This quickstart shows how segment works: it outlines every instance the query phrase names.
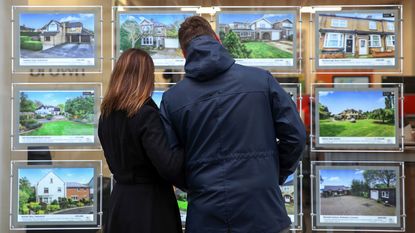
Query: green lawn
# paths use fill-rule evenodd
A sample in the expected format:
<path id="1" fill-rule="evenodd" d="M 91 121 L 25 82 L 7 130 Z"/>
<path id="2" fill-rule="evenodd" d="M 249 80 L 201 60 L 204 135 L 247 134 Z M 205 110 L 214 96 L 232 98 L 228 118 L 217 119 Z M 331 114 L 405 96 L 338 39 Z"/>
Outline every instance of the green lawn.
<path id="1" fill-rule="evenodd" d="M 85 124 L 69 121 L 57 121 L 53 122 L 43 123 L 41 127 L 28 133 L 22 135 L 31 136 L 63 136 L 68 135 L 66 136 L 73 135 L 93 135 L 94 133 L 94 126 L 91 124 Z"/>
<path id="2" fill-rule="evenodd" d="M 243 43 L 246 47 L 247 49 L 251 51 L 250 58 L 293 58 L 293 54 L 279 49 L 264 42 L 245 42 L 247 43 Z"/>
<path id="3" fill-rule="evenodd" d="M 288 216 L 289 215 L 293 215 L 295 212 L 294 207 L 294 203 L 285 203 L 285 207 L 287 211 Z"/>
<path id="4" fill-rule="evenodd" d="M 187 210 L 188 203 L 187 201 L 183 201 L 177 200 L 178 205 L 180 210 L 188 211 Z"/>
<path id="5" fill-rule="evenodd" d="M 395 129 L 394 124 L 383 124 L 371 119 L 357 120 L 355 124 L 348 121 L 333 121 L 329 119 L 320 120 L 320 136 L 327 137 L 333 136 L 344 137 L 395 137 Z"/>

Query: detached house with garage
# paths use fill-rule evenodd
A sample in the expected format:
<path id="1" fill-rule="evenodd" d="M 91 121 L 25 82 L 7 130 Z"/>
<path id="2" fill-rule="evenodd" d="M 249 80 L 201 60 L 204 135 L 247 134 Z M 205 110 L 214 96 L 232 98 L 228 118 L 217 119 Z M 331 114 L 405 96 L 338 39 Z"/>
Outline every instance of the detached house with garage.
<path id="1" fill-rule="evenodd" d="M 295 193 L 294 184 L 294 180 L 292 179 L 280 186 L 281 192 L 284 199 L 285 203 L 292 203 L 294 200 L 294 191 Z"/>
<path id="2" fill-rule="evenodd" d="M 376 200 L 377 201 L 381 201 L 385 204 L 396 206 L 396 188 L 371 188 L 369 192 L 370 194 L 370 199 Z"/>
<path id="3" fill-rule="evenodd" d="M 352 58 L 367 57 L 371 58 L 382 57 L 394 57 L 395 47 L 395 21 L 383 18 L 375 18 L 369 14 L 366 18 L 360 17 L 354 17 L 346 15 L 326 14 L 319 14 L 318 16 L 320 39 L 319 38 L 320 58 Z"/>
<path id="4" fill-rule="evenodd" d="M 67 43 L 92 43 L 94 40 L 94 32 L 85 28 L 82 23 L 78 22 L 60 22 L 56 20 L 51 20 L 45 25 L 41 28 L 37 30 L 40 34 L 39 33 L 40 40 L 43 45 L 43 50 L 62 44 Z"/>

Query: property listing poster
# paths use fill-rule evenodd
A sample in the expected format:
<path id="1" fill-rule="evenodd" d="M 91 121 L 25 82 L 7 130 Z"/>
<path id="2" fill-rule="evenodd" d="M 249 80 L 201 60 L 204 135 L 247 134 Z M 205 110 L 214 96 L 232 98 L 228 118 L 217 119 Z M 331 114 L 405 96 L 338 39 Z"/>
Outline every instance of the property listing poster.
<path id="1" fill-rule="evenodd" d="M 296 193 L 296 186 L 295 188 L 296 183 L 295 180 L 296 176 L 292 173 L 286 180 L 283 185 L 280 185 L 280 189 L 282 194 L 288 216 L 290 217 L 291 221 L 293 224 L 295 223 L 296 207 L 297 198 Z"/>
<path id="2" fill-rule="evenodd" d="M 46 12 L 42 13 L 37 13 L 23 12 L 19 14 L 19 38 L 17 38 L 19 45 L 19 62 L 20 66 L 79 66 L 83 67 L 94 66 L 96 57 L 95 24 L 95 19 L 96 15 L 93 13 L 70 13 L 57 11 L 53 13 Z"/>
<path id="3" fill-rule="evenodd" d="M 79 143 L 94 143 L 94 137 L 96 129 L 95 110 L 95 90 L 20 90 L 19 95 L 20 100 L 19 107 L 19 118 L 18 125 L 19 143 L 24 144 L 49 144 L 60 143 L 64 144 Z"/>
<path id="4" fill-rule="evenodd" d="M 46 224 L 44 225 L 62 223 L 69 224 L 90 222 L 94 221 L 96 212 L 94 207 L 95 203 L 94 196 L 94 168 L 78 167 L 69 167 L 39 168 L 27 167 L 18 169 L 18 206 L 17 223 Z"/>
<path id="5" fill-rule="evenodd" d="M 185 62 L 180 46 L 178 38 L 178 31 L 182 22 L 188 17 L 193 16 L 193 13 L 138 13 L 138 12 L 119 13 L 119 40 L 118 55 L 130 48 L 139 48 L 148 52 L 153 59 L 155 66 L 184 66 Z"/>
<path id="6" fill-rule="evenodd" d="M 350 167 L 321 167 L 317 173 L 318 191 L 317 197 L 318 213 L 319 223 L 323 225 L 350 224 L 356 224 L 379 225 L 394 225 L 398 224 L 399 208 L 399 178 L 397 168 L 363 167 L 358 167 L 354 168 Z"/>
<path id="7" fill-rule="evenodd" d="M 349 144 L 357 144 L 364 145 L 368 144 L 375 145 L 392 145 L 396 144 L 396 114 L 397 108 L 395 98 L 395 91 L 385 91 L 381 89 L 347 90 L 326 88 L 328 89 L 318 89 L 316 92 L 318 103 L 316 113 L 318 133 L 318 143 L 322 145 Z"/>
<path id="8" fill-rule="evenodd" d="M 316 50 L 318 67 L 322 68 L 373 67 L 395 67 L 397 56 L 396 50 L 398 49 L 396 14 L 389 10 L 384 12 L 380 11 L 375 12 L 371 11 L 366 12 L 358 11 L 324 12 L 316 12 Z"/>
<path id="9" fill-rule="evenodd" d="M 296 51 L 296 14 L 289 12 L 269 13 L 237 12 L 221 12 L 217 13 L 217 30 L 223 45 L 228 51 L 237 63 L 248 66 L 271 67 L 293 67 L 295 64 L 294 59 Z"/>

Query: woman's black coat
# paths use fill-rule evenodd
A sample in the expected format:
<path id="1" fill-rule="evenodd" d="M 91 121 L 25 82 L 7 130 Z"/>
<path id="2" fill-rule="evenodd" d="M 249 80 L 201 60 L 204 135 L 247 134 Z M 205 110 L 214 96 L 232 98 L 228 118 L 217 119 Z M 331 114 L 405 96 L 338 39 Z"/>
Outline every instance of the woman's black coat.
<path id="1" fill-rule="evenodd" d="M 171 182 L 175 183 L 180 186 L 183 182 L 182 166 L 183 162 L 183 153 L 176 149 L 170 149 L 166 140 L 158 109 L 155 103 L 151 99 L 132 117 L 128 118 L 125 111 L 116 111 L 105 117 L 100 119 L 98 132 L 107 162 L 116 182 L 111 195 L 107 221 L 104 225 L 104 233 L 177 233 L 182 231 L 179 211 Z"/>

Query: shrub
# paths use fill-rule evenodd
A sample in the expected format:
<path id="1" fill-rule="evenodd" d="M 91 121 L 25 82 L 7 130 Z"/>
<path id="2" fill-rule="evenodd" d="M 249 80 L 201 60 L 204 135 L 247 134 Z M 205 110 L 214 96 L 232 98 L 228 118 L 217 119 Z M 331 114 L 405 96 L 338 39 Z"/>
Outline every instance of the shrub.
<path id="1" fill-rule="evenodd" d="M 29 214 L 30 211 L 28 207 L 27 206 L 23 206 L 21 211 L 23 215 L 24 214 Z"/>
<path id="2" fill-rule="evenodd" d="M 47 120 L 51 120 L 53 117 L 53 115 L 52 114 L 48 114 L 46 117 Z"/>
<path id="3" fill-rule="evenodd" d="M 84 205 L 84 203 L 80 202 L 79 202 L 75 205 L 78 207 L 83 207 Z"/>
<path id="4" fill-rule="evenodd" d="M 48 212 L 54 212 L 58 210 L 60 210 L 60 206 L 59 205 L 55 205 L 51 204 L 52 205 L 48 205 L 46 209 Z"/>
<path id="5" fill-rule="evenodd" d="M 38 41 L 34 41 L 28 40 L 30 41 L 23 41 L 23 43 L 21 43 L 21 48 L 24 49 L 35 51 L 39 51 L 43 49 L 43 46 L 42 42 Z"/>
<path id="6" fill-rule="evenodd" d="M 36 212 L 41 209 L 41 207 L 40 203 L 36 202 L 30 202 L 28 206 L 29 208 L 30 209 Z"/>
<path id="7" fill-rule="evenodd" d="M 44 210 L 39 210 L 35 212 L 37 213 L 36 214 L 42 215 L 46 213 L 45 212 Z"/>
<path id="8" fill-rule="evenodd" d="M 22 44 L 27 41 L 30 41 L 31 40 L 30 36 L 20 36 L 20 43 Z"/>
<path id="9" fill-rule="evenodd" d="M 39 123 L 37 120 L 33 119 L 29 119 L 25 120 L 21 120 L 20 123 L 22 125 L 27 129 L 29 130 L 38 128 L 42 126 L 42 123 Z"/>

